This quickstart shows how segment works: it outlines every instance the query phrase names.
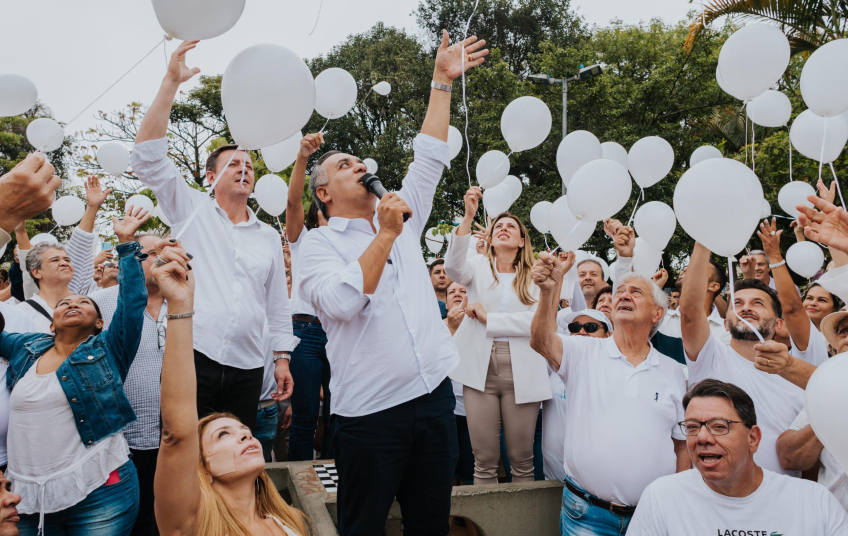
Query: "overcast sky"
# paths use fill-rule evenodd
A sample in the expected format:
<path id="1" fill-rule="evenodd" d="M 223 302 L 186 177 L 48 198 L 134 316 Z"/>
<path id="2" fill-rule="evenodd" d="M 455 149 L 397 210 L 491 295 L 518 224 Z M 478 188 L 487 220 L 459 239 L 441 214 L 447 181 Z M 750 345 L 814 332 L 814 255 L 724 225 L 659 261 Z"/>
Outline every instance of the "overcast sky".
<path id="1" fill-rule="evenodd" d="M 50 107 L 58 121 L 69 121 L 149 51 L 163 36 L 149 0 L 0 0 L 4 23 L 2 39 L 4 53 L 0 57 L 0 73 L 16 73 L 30 78 L 37 86 L 40 100 Z M 319 0 L 247 0 L 243 16 L 232 30 L 220 37 L 202 43 L 190 54 L 189 65 L 199 67 L 204 74 L 220 74 L 237 51 L 257 43 L 274 43 L 290 48 L 306 59 L 327 52 L 351 34 L 365 31 L 378 21 L 418 34 L 418 30 L 412 13 L 419 0 L 325 0 L 317 29 L 310 36 L 318 11 Z M 152 101 L 165 70 L 165 57 L 161 46 L 69 128 L 68 133 L 95 125 L 95 110 L 115 110 L 134 100 L 148 104 Z M 613 16 L 632 24 L 658 16 L 668 22 L 680 21 L 693 6 L 686 0 L 572 0 L 572 5 L 592 24 L 605 25 Z M 167 42 L 169 52 L 175 48 L 176 41 Z M 470 10 L 474 0 L 466 0 Z"/>

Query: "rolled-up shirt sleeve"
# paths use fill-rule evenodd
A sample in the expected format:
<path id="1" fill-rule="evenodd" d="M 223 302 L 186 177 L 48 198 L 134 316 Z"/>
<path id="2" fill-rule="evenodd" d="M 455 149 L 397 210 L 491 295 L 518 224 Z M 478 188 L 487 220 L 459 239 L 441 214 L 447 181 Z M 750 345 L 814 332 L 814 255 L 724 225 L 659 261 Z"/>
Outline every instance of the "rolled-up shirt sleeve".
<path id="1" fill-rule="evenodd" d="M 299 344 L 299 339 L 293 335 L 292 318 L 292 311 L 287 290 L 285 267 L 285 261 L 281 242 L 276 247 L 276 255 L 268 278 L 265 285 L 266 295 L 266 307 L 268 334 L 270 338 L 271 349 L 276 352 L 291 352 Z"/>
<path id="2" fill-rule="evenodd" d="M 187 219 L 198 202 L 203 202 L 207 196 L 203 193 L 190 187 L 168 156 L 168 142 L 166 138 L 137 143 L 134 147 L 130 159 L 132 168 L 139 179 L 153 191 L 165 216 L 175 225 Z"/>
<path id="3" fill-rule="evenodd" d="M 309 302 L 323 314 L 336 321 L 346 322 L 365 309 L 370 304 L 370 297 L 364 293 L 364 279 L 362 270 L 358 260 L 350 263 L 345 263 L 327 238 L 320 232 L 313 232 L 307 234 L 301 247 L 299 262 L 301 266 L 299 294 L 301 298 Z"/>

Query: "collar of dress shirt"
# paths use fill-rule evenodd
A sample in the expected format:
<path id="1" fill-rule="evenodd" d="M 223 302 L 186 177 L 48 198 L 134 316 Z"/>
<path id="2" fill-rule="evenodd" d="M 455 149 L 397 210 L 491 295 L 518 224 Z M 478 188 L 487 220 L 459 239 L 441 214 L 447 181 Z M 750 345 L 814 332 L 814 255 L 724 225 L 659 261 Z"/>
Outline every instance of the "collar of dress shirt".
<path id="1" fill-rule="evenodd" d="M 374 234 L 370 223 L 366 219 L 362 218 L 350 219 L 342 217 L 331 217 L 328 221 L 327 227 L 338 232 L 344 232 L 349 227 L 359 230 L 367 230 L 369 233 Z"/>
<path id="2" fill-rule="evenodd" d="M 605 347 L 610 358 L 621 358 L 627 360 L 626 356 L 621 352 L 616 343 L 613 336 L 611 336 L 604 339 Z M 658 353 L 654 348 L 652 344 L 648 341 L 650 348 L 649 353 L 645 361 L 648 366 L 655 366 L 659 364 L 659 357 Z"/>
<path id="3" fill-rule="evenodd" d="M 248 213 L 248 220 L 245 222 L 240 222 L 237 224 L 232 225 L 238 225 L 247 226 L 256 225 L 260 222 L 253 211 L 246 205 L 246 209 Z M 229 217 L 226 212 L 219 204 L 216 199 L 212 199 L 216 210 L 222 215 L 226 217 L 229 221 Z"/>

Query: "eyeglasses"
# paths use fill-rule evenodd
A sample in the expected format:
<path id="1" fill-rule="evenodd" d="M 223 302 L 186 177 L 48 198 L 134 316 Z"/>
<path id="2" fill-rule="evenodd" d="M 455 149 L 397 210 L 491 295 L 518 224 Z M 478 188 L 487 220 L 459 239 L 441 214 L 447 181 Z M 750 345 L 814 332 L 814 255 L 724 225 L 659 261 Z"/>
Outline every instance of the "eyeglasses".
<path id="1" fill-rule="evenodd" d="M 601 329 L 602 325 L 596 322 L 588 322 L 584 324 L 577 322 L 572 322 L 567 325 L 568 331 L 572 334 L 578 334 L 583 328 L 587 334 L 593 333 Z"/>
<path id="2" fill-rule="evenodd" d="M 730 425 L 734 423 L 745 424 L 741 421 L 736 421 L 721 419 L 712 419 L 707 421 L 689 420 L 681 421 L 678 424 L 683 434 L 689 436 L 695 436 L 699 434 L 701 427 L 705 426 L 710 434 L 714 436 L 721 436 L 728 435 L 730 431 Z"/>
<path id="3" fill-rule="evenodd" d="M 162 322 L 156 321 L 157 335 L 157 341 L 158 349 L 161 350 L 165 347 L 166 337 L 166 330 L 165 326 L 164 321 Z"/>

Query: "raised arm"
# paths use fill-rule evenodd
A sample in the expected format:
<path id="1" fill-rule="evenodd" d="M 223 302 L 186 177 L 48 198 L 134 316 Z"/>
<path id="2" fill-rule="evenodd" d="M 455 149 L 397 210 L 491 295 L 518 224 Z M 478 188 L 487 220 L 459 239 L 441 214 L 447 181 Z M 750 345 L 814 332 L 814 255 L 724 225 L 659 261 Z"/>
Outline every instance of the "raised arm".
<path id="1" fill-rule="evenodd" d="M 570 268 L 569 263 L 574 264 L 574 253 L 569 251 L 565 262 L 560 261 L 557 257 L 546 252 L 540 252 L 538 260 L 534 264 L 531 273 L 534 283 L 540 287 L 539 303 L 531 324 L 530 344 L 532 349 L 543 356 L 554 370 L 559 370 L 562 361 L 563 343 L 556 331 L 557 327 L 556 319 L 557 309 L 563 276 Z"/>
<path id="2" fill-rule="evenodd" d="M 701 350 L 706 343 L 710 336 L 709 322 L 704 305 L 704 301 L 708 284 L 708 268 L 710 252 L 707 248 L 696 242 L 691 256 L 679 302 L 679 308 L 681 320 L 681 327 L 684 349 L 689 360 L 696 361 Z"/>
<path id="3" fill-rule="evenodd" d="M 844 301 L 848 299 L 848 252 L 848 216 L 841 207 L 836 207 L 833 203 L 815 196 L 808 196 L 808 200 L 816 207 L 812 208 L 802 204 L 796 207 L 800 212 L 799 221 L 805 228 L 805 235 L 812 240 L 828 246 L 833 255 L 835 267 L 821 277 L 818 281 L 825 289 L 834 294 Z"/>
<path id="4" fill-rule="evenodd" d="M 94 273 L 94 243 L 96 237 L 93 233 L 97 214 L 108 196 L 113 190 L 108 188 L 104 193 L 99 178 L 95 176 L 89 176 L 84 183 L 87 203 L 85 212 L 78 226 L 74 229 L 67 245 L 68 253 L 74 268 L 74 275 L 69 285 L 70 290 L 78 294 L 86 295 L 99 289 L 93 279 Z"/>
<path id="5" fill-rule="evenodd" d="M 291 242 L 296 242 L 299 238 L 303 229 L 305 216 L 302 200 L 305 183 L 306 169 L 309 157 L 320 147 L 324 140 L 324 135 L 320 132 L 316 134 L 308 134 L 301 139 L 300 147 L 290 179 L 288 192 L 287 205 L 285 213 L 285 226 L 287 239 Z"/>
<path id="6" fill-rule="evenodd" d="M 197 429 L 198 425 L 196 394 L 197 387 L 194 363 L 192 317 L 169 319 L 161 376 L 161 405 L 162 435 L 154 483 L 156 520 L 162 535 L 189 534 L 193 529 L 201 504 L 201 493 L 197 467 L 200 449 Z M 190 314 L 194 309 L 194 278 L 189 268 L 187 255 L 180 244 L 162 240 L 155 246 L 160 259 L 168 263 L 163 266 L 154 266 L 151 271 L 168 304 L 168 316 Z"/>
<path id="7" fill-rule="evenodd" d="M 166 137 L 172 106 L 180 85 L 189 80 L 200 72 L 200 68 L 188 68 L 186 64 L 186 53 L 196 47 L 199 41 L 187 41 L 180 44 L 171 56 L 166 74 L 161 84 L 160 89 L 152 104 L 145 114 L 134 142 L 139 143 Z"/>
<path id="8" fill-rule="evenodd" d="M 55 198 L 55 192 L 62 184 L 61 179 L 54 174 L 54 168 L 42 153 L 38 152 L 29 155 L 11 170 L 0 177 L 0 230 L 5 235 L 4 240 L 22 222 L 37 215 L 51 206 Z"/>
<path id="9" fill-rule="evenodd" d="M 448 250 L 445 257 L 445 271 L 452 280 L 458 282 L 464 286 L 468 286 L 472 282 L 474 268 L 468 261 L 468 248 L 471 238 L 472 226 L 479 204 L 479 200 L 482 196 L 482 190 L 478 187 L 471 187 L 464 196 L 465 214 L 463 220 L 454 232 L 454 238 L 448 246 Z"/>
<path id="10" fill-rule="evenodd" d="M 117 245 L 115 249 L 119 259 L 119 291 L 117 305 L 108 329 L 104 333 L 105 341 L 111 355 L 116 359 L 122 379 L 124 380 L 135 357 L 140 343 L 148 294 L 145 283 L 145 277 L 141 262 L 138 256 L 141 249 L 140 244 L 135 240 Z"/>

